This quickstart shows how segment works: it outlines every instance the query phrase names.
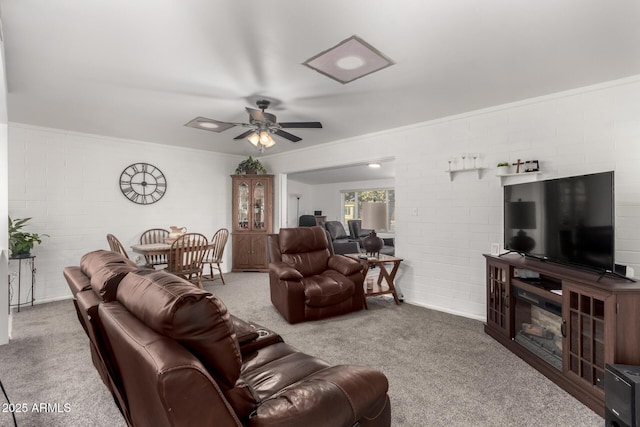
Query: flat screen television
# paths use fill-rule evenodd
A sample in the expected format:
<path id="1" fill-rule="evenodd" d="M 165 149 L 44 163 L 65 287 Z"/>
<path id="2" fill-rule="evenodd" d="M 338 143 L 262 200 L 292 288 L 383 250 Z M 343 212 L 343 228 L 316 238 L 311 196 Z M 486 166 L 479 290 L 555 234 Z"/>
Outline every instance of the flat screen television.
<path id="1" fill-rule="evenodd" d="M 504 249 L 555 262 L 604 271 L 614 271 L 614 172 L 604 172 L 578 176 L 510 185 L 504 186 Z"/>

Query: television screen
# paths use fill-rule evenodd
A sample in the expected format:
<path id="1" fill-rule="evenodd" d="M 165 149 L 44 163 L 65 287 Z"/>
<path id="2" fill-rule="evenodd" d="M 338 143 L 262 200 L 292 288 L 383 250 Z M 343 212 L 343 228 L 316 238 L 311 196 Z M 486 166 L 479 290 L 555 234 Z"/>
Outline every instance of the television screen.
<path id="1" fill-rule="evenodd" d="M 504 186 L 504 247 L 509 250 L 562 263 L 603 270 L 613 271 L 614 265 L 614 172 L 600 173 Z"/>

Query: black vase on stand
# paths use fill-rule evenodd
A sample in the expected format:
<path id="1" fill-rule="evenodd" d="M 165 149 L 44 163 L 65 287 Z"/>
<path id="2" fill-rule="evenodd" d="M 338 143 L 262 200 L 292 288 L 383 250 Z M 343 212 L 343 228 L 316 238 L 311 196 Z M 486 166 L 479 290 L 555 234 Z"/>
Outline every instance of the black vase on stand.
<path id="1" fill-rule="evenodd" d="M 362 239 L 362 244 L 367 254 L 373 256 L 379 256 L 379 251 L 383 248 L 384 244 L 383 239 L 377 236 L 375 230 L 372 230 L 368 236 Z"/>

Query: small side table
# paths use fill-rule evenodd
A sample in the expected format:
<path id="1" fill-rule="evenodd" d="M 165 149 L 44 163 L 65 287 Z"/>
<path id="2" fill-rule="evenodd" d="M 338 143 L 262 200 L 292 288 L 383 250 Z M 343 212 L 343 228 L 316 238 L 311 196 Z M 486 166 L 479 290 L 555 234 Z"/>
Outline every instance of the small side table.
<path id="1" fill-rule="evenodd" d="M 392 256 L 384 255 L 380 255 L 377 257 L 365 256 L 359 253 L 355 253 L 344 255 L 360 262 L 364 266 L 363 275 L 365 279 L 364 288 L 364 307 L 368 310 L 367 297 L 389 294 L 392 294 L 396 304 L 400 304 L 397 291 L 395 287 L 394 280 L 400 265 L 403 259 Z M 371 266 L 378 265 L 380 271 L 377 278 L 377 283 L 375 283 L 372 290 L 367 290 L 366 284 L 367 274 Z M 385 264 L 394 264 L 390 272 L 385 268 Z M 386 282 L 387 286 L 383 286 L 383 277 Z"/>
<path id="2" fill-rule="evenodd" d="M 35 300 L 34 293 L 36 271 L 35 262 L 35 255 L 30 255 L 26 256 L 22 256 L 10 257 L 9 260 L 17 261 L 18 265 L 18 272 L 16 276 L 18 280 L 17 289 L 17 303 L 11 305 L 11 279 L 9 279 L 9 284 L 8 288 L 9 296 L 9 312 L 11 307 L 17 306 L 17 311 L 20 312 L 20 306 L 30 303 L 32 307 Z M 26 261 L 31 272 L 31 281 L 30 298 L 24 303 L 21 302 L 21 290 L 22 264 Z"/>

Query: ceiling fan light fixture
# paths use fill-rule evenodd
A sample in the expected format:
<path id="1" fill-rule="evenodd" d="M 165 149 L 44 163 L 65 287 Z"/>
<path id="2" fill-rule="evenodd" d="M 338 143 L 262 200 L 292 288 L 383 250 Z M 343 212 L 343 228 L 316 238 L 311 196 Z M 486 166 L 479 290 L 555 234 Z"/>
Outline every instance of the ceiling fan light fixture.
<path id="1" fill-rule="evenodd" d="M 270 136 L 268 131 L 261 131 L 260 134 L 260 142 L 265 148 L 269 148 L 275 145 L 275 140 Z"/>
<path id="2" fill-rule="evenodd" d="M 256 147 L 257 147 L 260 141 L 260 138 L 257 132 L 254 132 L 247 138 L 250 143 Z"/>

